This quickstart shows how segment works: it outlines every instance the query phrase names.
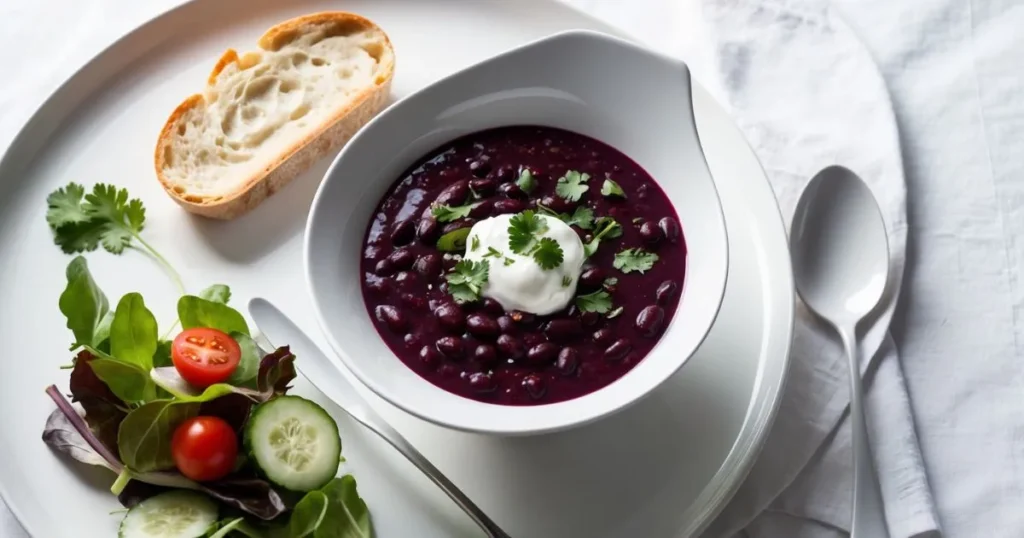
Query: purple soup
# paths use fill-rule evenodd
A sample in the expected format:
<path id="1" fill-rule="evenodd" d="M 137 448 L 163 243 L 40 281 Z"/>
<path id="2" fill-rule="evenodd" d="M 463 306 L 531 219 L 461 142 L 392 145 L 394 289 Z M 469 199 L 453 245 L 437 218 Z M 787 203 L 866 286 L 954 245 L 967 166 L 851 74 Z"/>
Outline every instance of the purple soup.
<path id="1" fill-rule="evenodd" d="M 401 361 L 425 379 L 448 392 L 483 402 L 506 405 L 536 405 L 570 400 L 603 388 L 629 372 L 652 350 L 677 309 L 685 273 L 686 249 L 676 213 L 667 197 L 651 176 L 624 154 L 592 138 L 564 130 L 533 126 L 511 126 L 474 133 L 435 149 L 399 177 L 376 208 L 366 234 L 361 265 L 363 295 L 367 311 L 382 339 Z M 576 298 L 564 309 L 546 316 L 506 310 L 491 298 L 455 301 L 447 279 L 465 251 L 465 231 L 480 220 L 501 214 L 520 214 L 527 210 L 549 215 L 557 214 L 576 231 L 586 246 L 600 230 L 609 229 L 585 263 L 576 288 Z M 575 185 L 579 201 L 556 188 L 560 177 L 581 178 L 584 173 L 590 178 Z M 472 207 L 464 217 L 435 219 L 436 206 Z M 608 178 L 621 190 L 609 188 Z"/>

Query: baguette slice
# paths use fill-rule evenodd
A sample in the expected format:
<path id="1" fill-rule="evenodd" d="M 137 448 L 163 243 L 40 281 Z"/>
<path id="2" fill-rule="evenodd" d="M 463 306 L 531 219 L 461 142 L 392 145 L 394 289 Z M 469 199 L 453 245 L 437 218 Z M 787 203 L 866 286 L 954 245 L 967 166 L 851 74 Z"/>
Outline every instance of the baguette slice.
<path id="1" fill-rule="evenodd" d="M 207 81 L 205 93 L 190 96 L 174 110 L 161 131 L 155 150 L 155 167 L 159 181 L 170 196 L 189 212 L 218 219 L 232 219 L 247 212 L 308 168 L 315 161 L 339 149 L 353 134 L 383 108 L 389 94 L 394 68 L 394 52 L 387 34 L 372 22 L 356 14 L 341 12 L 323 12 L 300 17 L 275 25 L 258 40 L 259 50 L 241 55 L 229 48 L 217 63 Z"/>

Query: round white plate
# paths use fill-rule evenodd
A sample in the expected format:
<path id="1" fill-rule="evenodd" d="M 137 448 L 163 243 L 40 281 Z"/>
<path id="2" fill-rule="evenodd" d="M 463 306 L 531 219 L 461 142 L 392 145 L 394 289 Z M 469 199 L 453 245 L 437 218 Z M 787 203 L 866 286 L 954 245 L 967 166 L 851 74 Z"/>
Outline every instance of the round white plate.
<path id="1" fill-rule="evenodd" d="M 0 336 L 6 344 L 0 390 L 5 429 L 0 434 L 0 494 L 32 535 L 49 538 L 115 535 L 117 502 L 106 490 L 113 477 L 53 454 L 39 438 L 52 404 L 42 391 L 50 383 L 66 388 L 69 337 L 57 304 L 69 258 L 53 245 L 44 218 L 46 194 L 68 182 L 110 182 L 126 187 L 148 207 L 145 237 L 177 266 L 193 291 L 217 281 L 231 285 L 238 306 L 253 295 L 265 295 L 282 306 L 304 327 L 315 328 L 301 272 L 301 233 L 310 199 L 330 159 L 325 160 L 252 213 L 234 222 L 213 222 L 187 216 L 162 191 L 153 177 L 152 150 L 157 132 L 170 111 L 185 96 L 197 91 L 224 48 L 250 49 L 265 29 L 291 16 L 324 9 L 350 9 L 374 19 L 392 36 L 398 59 L 393 95 L 400 97 L 444 75 L 516 45 L 571 27 L 615 31 L 552 0 L 489 2 L 386 0 L 346 1 L 196 0 L 147 23 L 90 62 L 48 100 L 16 139 L 0 164 Z M 708 162 L 719 188 L 729 231 L 731 268 L 720 318 L 703 346 L 678 375 L 647 399 L 620 414 L 578 430 L 534 438 L 496 439 L 443 430 L 404 414 L 361 389 L 386 417 L 514 536 L 566 538 L 684 537 L 703 529 L 735 491 L 752 464 L 772 422 L 787 369 L 793 314 L 793 291 L 783 224 L 764 173 L 736 128 L 702 88 L 694 88 L 694 109 Z M 443 495 L 383 443 L 337 413 L 348 463 L 371 510 L 379 538 L 475 536 L 481 534 Z M 176 293 L 169 279 L 145 256 L 131 250 L 120 258 L 101 251 L 88 256 L 93 274 L 112 301 L 129 291 L 140 291 L 164 325 L 173 320 Z M 309 384 L 297 382 L 295 392 L 317 398 Z"/>

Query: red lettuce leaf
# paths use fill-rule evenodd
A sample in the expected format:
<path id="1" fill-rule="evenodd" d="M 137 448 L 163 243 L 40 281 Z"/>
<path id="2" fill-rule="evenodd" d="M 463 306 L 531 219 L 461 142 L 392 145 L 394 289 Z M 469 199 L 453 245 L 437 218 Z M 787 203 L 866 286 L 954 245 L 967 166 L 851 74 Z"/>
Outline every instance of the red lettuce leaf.
<path id="1" fill-rule="evenodd" d="M 110 450 L 117 454 L 117 438 L 118 428 L 127 413 L 128 405 L 116 396 L 94 372 L 89 362 L 96 358 L 88 350 L 83 350 L 76 356 L 70 378 L 70 390 L 72 401 L 80 404 L 84 410 L 86 422 L 99 440 Z"/>
<path id="2" fill-rule="evenodd" d="M 296 378 L 296 371 L 294 365 L 295 355 L 291 353 L 288 346 L 282 346 L 262 358 L 257 379 L 257 389 L 263 396 L 265 401 L 271 399 L 276 396 L 285 394 L 290 388 L 289 384 Z"/>

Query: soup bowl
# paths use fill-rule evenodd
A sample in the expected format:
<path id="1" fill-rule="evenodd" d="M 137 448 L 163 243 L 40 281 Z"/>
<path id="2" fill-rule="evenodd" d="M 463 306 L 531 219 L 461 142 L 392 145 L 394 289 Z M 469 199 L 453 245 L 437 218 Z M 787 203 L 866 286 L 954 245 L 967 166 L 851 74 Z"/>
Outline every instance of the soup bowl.
<path id="1" fill-rule="evenodd" d="M 728 271 L 728 240 L 720 201 L 700 145 L 692 111 L 690 75 L 686 64 L 617 38 L 589 31 L 567 31 L 524 45 L 460 71 L 396 102 L 357 133 L 334 160 L 315 196 L 306 227 L 304 258 L 307 281 L 318 322 L 335 354 L 336 367 L 348 371 L 380 397 L 411 414 L 448 428 L 494 435 L 526 435 L 557 431 L 588 423 L 636 403 L 678 371 L 696 351 L 712 327 L 721 305 Z M 533 125 L 563 129 L 594 138 L 624 153 L 654 178 L 676 210 L 686 245 L 685 271 L 678 306 L 652 350 L 622 377 L 595 391 L 570 400 L 540 405 L 514 406 L 482 402 L 448 392 L 429 382 L 403 363 L 381 339 L 363 302 L 361 261 L 368 224 L 382 197 L 409 166 L 439 146 L 470 133 L 512 125 Z"/>

